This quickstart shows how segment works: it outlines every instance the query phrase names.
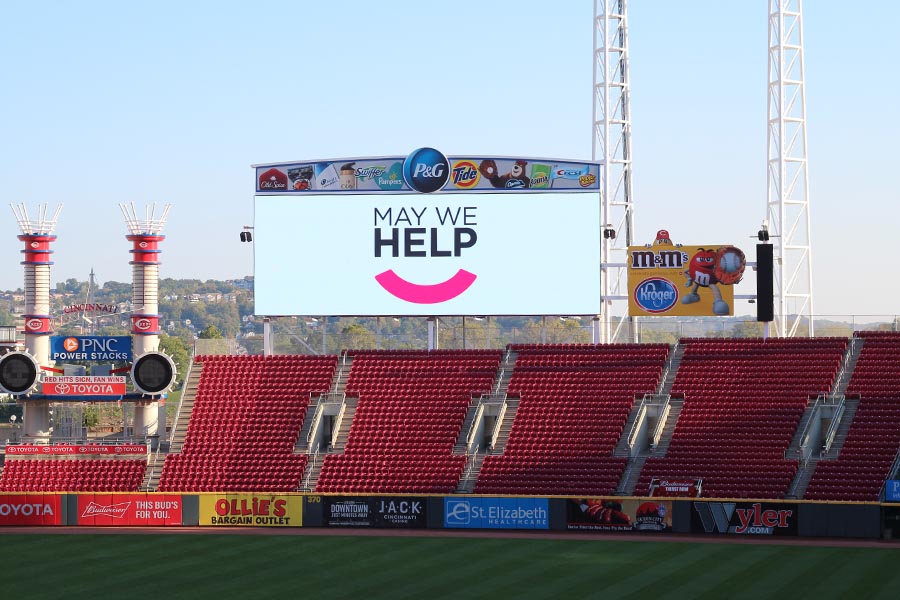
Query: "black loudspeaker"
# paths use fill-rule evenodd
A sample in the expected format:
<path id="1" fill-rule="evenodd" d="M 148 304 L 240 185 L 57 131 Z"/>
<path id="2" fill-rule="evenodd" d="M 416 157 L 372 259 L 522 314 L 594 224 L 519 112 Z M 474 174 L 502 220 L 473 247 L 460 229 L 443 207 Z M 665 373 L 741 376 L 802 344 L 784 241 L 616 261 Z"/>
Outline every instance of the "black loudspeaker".
<path id="1" fill-rule="evenodd" d="M 757 320 L 761 322 L 770 322 L 774 320 L 774 280 L 773 257 L 773 245 L 769 244 L 757 244 L 756 248 L 757 260 Z"/>

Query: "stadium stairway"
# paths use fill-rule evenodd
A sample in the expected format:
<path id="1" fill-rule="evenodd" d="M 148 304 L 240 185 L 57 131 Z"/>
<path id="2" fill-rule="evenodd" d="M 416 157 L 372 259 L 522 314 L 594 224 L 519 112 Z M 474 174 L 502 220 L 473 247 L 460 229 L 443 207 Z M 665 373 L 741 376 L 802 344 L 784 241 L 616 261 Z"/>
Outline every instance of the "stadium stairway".
<path id="1" fill-rule="evenodd" d="M 180 453 L 182 449 L 190 420 L 203 368 L 202 362 L 196 364 L 193 360 L 189 368 L 188 377 L 183 389 L 179 407 L 175 420 L 175 424 L 172 430 L 168 452 L 171 453 Z"/>

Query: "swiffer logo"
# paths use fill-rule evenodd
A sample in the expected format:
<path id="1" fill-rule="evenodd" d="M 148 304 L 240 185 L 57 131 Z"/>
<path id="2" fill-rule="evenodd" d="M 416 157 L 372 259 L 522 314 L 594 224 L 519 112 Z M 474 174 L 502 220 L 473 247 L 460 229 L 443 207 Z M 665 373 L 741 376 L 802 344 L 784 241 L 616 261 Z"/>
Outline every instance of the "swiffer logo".
<path id="1" fill-rule="evenodd" d="M 660 313 L 665 312 L 672 308 L 678 301 L 679 295 L 677 287 L 671 282 L 666 279 L 657 277 L 652 277 L 643 281 L 637 285 L 634 291 L 634 299 L 638 306 L 644 310 L 651 313 Z"/>
<path id="2" fill-rule="evenodd" d="M 450 164 L 446 157 L 438 150 L 431 148 L 421 148 L 411 153 L 405 160 L 403 166 L 403 177 L 409 187 L 416 191 L 423 193 L 430 193 L 442 189 L 449 179 L 450 171 Z"/>
<path id="3" fill-rule="evenodd" d="M 416 266 L 421 265 L 421 258 L 428 258 L 435 267 L 442 267 L 445 263 L 439 259 L 462 257 L 464 252 L 474 247 L 479 239 L 476 231 L 477 221 L 477 206 L 439 206 L 387 206 L 374 208 L 374 258 L 379 259 L 385 258 L 400 259 L 418 259 L 411 261 L 404 260 L 401 264 Z M 447 280 L 434 284 L 419 284 L 404 279 L 391 268 L 374 276 L 377 283 L 390 294 L 406 302 L 417 304 L 437 304 L 456 298 L 471 287 L 478 276 L 461 268 Z"/>

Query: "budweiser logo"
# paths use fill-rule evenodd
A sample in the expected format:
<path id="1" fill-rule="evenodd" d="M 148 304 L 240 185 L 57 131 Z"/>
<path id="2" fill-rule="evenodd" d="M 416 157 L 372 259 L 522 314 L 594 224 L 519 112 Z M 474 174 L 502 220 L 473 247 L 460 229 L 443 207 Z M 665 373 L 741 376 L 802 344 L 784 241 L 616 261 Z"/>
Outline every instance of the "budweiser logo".
<path id="1" fill-rule="evenodd" d="M 104 516 L 116 518 L 123 518 L 130 506 L 132 502 L 125 502 L 117 504 L 107 505 L 102 505 L 95 502 L 90 502 L 81 516 L 83 518 L 89 517 Z"/>

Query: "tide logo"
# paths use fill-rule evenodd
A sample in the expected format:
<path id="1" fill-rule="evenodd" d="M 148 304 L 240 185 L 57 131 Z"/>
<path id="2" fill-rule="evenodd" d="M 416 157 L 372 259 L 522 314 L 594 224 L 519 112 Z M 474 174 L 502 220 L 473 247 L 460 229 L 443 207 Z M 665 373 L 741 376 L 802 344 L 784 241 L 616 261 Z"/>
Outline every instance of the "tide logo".
<path id="1" fill-rule="evenodd" d="M 480 173 L 477 167 L 473 162 L 467 161 L 458 161 L 453 165 L 451 173 L 451 181 L 456 188 L 463 189 L 471 189 L 476 187 L 480 181 Z"/>
<path id="2" fill-rule="evenodd" d="M 450 165 L 446 157 L 438 150 L 426 147 L 414 151 L 406 158 L 403 164 L 403 177 L 410 188 L 421 193 L 430 193 L 438 191 L 444 187 L 450 178 Z"/>
<path id="3" fill-rule="evenodd" d="M 80 345 L 78 339 L 74 337 L 66 337 L 63 342 L 63 347 L 66 352 L 74 352 L 78 351 Z"/>

